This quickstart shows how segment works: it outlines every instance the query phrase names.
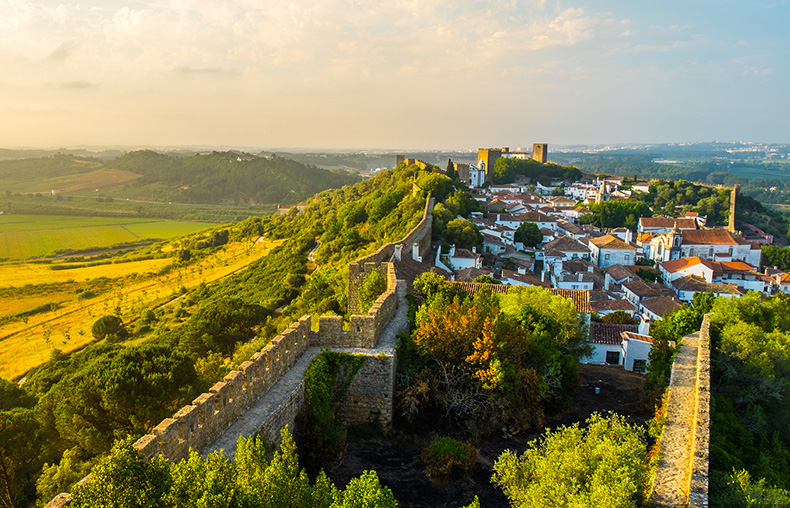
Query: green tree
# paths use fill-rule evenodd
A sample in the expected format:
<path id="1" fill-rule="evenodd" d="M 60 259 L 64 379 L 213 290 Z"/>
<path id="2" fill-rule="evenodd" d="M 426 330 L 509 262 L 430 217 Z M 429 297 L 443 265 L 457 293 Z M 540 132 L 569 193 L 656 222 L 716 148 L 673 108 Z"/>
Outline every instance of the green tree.
<path id="1" fill-rule="evenodd" d="M 446 176 L 453 180 L 457 180 L 458 176 L 456 172 L 455 167 L 450 158 L 448 158 L 448 161 L 446 169 Z"/>
<path id="2" fill-rule="evenodd" d="M 495 473 L 492 480 L 502 487 L 512 506 L 519 508 L 538 508 L 564 506 L 592 507 L 596 506 L 619 507 L 637 507 L 642 495 L 640 490 L 645 472 L 646 448 L 643 431 L 639 427 L 630 425 L 621 417 L 616 414 L 606 418 L 594 413 L 587 421 L 586 429 L 580 429 L 578 424 L 547 432 L 541 440 L 532 441 L 528 450 L 520 457 L 508 450 L 499 457 L 494 466 Z"/>
<path id="3" fill-rule="evenodd" d="M 168 506 L 163 499 L 171 484 L 168 462 L 159 455 L 147 462 L 143 461 L 138 451 L 132 446 L 133 438 L 127 438 L 115 445 L 108 457 L 99 462 L 92 472 L 92 480 L 83 484 L 75 486 L 72 490 L 72 506 L 79 508 L 161 508 Z"/>
<path id="4" fill-rule="evenodd" d="M 35 491 L 33 480 L 40 466 L 39 458 L 42 450 L 42 437 L 39 424 L 32 409 L 22 408 L 16 408 L 6 411 L 0 411 L 0 507 L 9 508 L 27 506 L 32 498 Z"/>
<path id="5" fill-rule="evenodd" d="M 122 320 L 117 315 L 105 315 L 97 320 L 92 327 L 92 336 L 98 340 L 102 340 L 106 338 L 119 338 L 125 335 L 125 331 Z"/>
<path id="6" fill-rule="evenodd" d="M 517 229 L 514 236 L 515 241 L 523 243 L 526 247 L 537 247 L 543 240 L 543 234 L 534 222 L 524 222 Z"/>
<path id="7" fill-rule="evenodd" d="M 366 314 L 377 300 L 379 296 L 385 292 L 387 288 L 387 282 L 380 268 L 374 268 L 370 273 L 366 275 L 358 290 L 359 310 L 359 314 Z"/>
<path id="8" fill-rule="evenodd" d="M 482 250 L 483 237 L 476 225 L 470 221 L 463 219 L 455 219 L 447 223 L 445 236 L 447 243 L 455 244 L 459 248 L 471 249 L 476 248 L 478 252 Z"/>

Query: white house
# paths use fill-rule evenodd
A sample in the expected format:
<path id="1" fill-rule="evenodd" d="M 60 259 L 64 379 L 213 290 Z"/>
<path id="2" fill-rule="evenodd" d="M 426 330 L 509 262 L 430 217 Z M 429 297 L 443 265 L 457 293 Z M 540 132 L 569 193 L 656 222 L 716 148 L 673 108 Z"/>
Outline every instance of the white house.
<path id="1" fill-rule="evenodd" d="M 636 256 L 636 248 L 611 235 L 606 235 L 596 238 L 591 238 L 587 241 L 591 251 L 592 260 L 598 267 L 603 268 L 616 264 L 631 265 L 635 262 Z"/>
<path id="2" fill-rule="evenodd" d="M 590 337 L 593 348 L 591 355 L 582 359 L 582 363 L 622 365 L 624 356 L 622 347 L 623 341 L 622 332 L 627 331 L 634 333 L 638 332 L 638 325 L 631 325 L 600 323 L 594 322 L 590 324 Z"/>
<path id="3" fill-rule="evenodd" d="M 733 236 L 728 230 L 718 229 L 690 230 L 684 230 L 674 229 L 666 233 L 655 235 L 650 241 L 646 254 L 648 258 L 660 262 L 695 256 L 714 261 L 743 261 L 753 266 L 760 266 L 762 252 L 760 247 L 738 237 Z"/>
<path id="4" fill-rule="evenodd" d="M 633 371 L 639 373 L 645 373 L 647 365 L 649 362 L 648 356 L 652 348 L 653 340 L 651 336 L 628 331 L 623 331 L 621 335 L 623 339 L 622 345 L 623 355 L 623 366 L 625 370 Z"/>
<path id="5" fill-rule="evenodd" d="M 459 270 L 467 268 L 482 268 L 482 256 L 475 252 L 475 248 L 471 251 L 461 248 L 456 248 L 454 244 L 450 249 L 450 253 L 446 256 L 452 270 Z"/>

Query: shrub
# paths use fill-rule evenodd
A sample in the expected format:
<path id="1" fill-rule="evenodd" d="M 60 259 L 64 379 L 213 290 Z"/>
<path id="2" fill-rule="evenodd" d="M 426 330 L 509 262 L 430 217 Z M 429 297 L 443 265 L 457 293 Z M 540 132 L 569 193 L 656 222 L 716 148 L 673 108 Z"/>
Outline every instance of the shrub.
<path id="1" fill-rule="evenodd" d="M 439 437 L 432 440 L 423 452 L 423 460 L 426 465 L 425 471 L 427 476 L 433 480 L 442 481 L 454 481 L 462 479 L 468 476 L 469 472 L 476 461 L 478 450 L 470 444 L 448 437 Z"/>

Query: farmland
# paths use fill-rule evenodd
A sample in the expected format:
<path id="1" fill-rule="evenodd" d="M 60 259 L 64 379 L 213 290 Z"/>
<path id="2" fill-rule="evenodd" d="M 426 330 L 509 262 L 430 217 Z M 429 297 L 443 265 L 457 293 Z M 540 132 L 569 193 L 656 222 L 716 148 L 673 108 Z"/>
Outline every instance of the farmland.
<path id="1" fill-rule="evenodd" d="M 228 244 L 196 263 L 184 266 L 174 265 L 167 270 L 173 259 L 157 259 L 62 270 L 52 270 L 46 265 L 0 265 L 0 286 L 6 287 L 30 283 L 29 290 L 20 295 L 12 290 L 0 288 L 0 308 L 5 316 L 27 311 L 45 304 L 55 304 L 53 309 L 35 313 L 22 319 L 0 320 L 0 378 L 15 379 L 34 367 L 47 361 L 54 349 L 69 352 L 79 349 L 94 341 L 90 329 L 98 317 L 111 313 L 118 313 L 126 324 L 134 322 L 143 310 L 173 304 L 184 289 L 194 288 L 203 282 L 210 283 L 241 269 L 263 256 L 281 242 L 236 242 Z M 85 291 L 98 283 L 104 293 L 93 295 Z M 55 284 L 51 291 L 35 290 L 45 284 Z"/>
<path id="2" fill-rule="evenodd" d="M 195 232 L 212 226 L 212 224 L 193 222 L 183 222 L 138 218 L 106 218 L 35 215 L 15 215 L 5 214 L 0 216 L 0 259 L 16 260 L 49 255 L 63 249 L 77 250 L 103 248 L 144 239 L 167 239 Z"/>

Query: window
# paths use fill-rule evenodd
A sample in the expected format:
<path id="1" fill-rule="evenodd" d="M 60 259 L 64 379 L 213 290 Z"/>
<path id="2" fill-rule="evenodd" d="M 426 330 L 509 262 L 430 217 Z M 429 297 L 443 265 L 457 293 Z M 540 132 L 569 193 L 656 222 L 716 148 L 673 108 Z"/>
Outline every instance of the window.
<path id="1" fill-rule="evenodd" d="M 630 254 L 625 254 L 624 259 L 625 261 L 629 261 L 630 259 Z"/>
<path id="2" fill-rule="evenodd" d="M 610 258 L 610 254 L 605 254 L 604 258 L 605 260 L 609 260 Z"/>
<path id="3" fill-rule="evenodd" d="M 608 364 L 619 365 L 620 361 L 620 352 L 618 351 L 607 351 L 606 354 L 606 363 Z"/>
<path id="4" fill-rule="evenodd" d="M 640 359 L 638 359 L 633 361 L 633 371 L 640 374 L 645 373 L 646 369 L 646 360 Z"/>

